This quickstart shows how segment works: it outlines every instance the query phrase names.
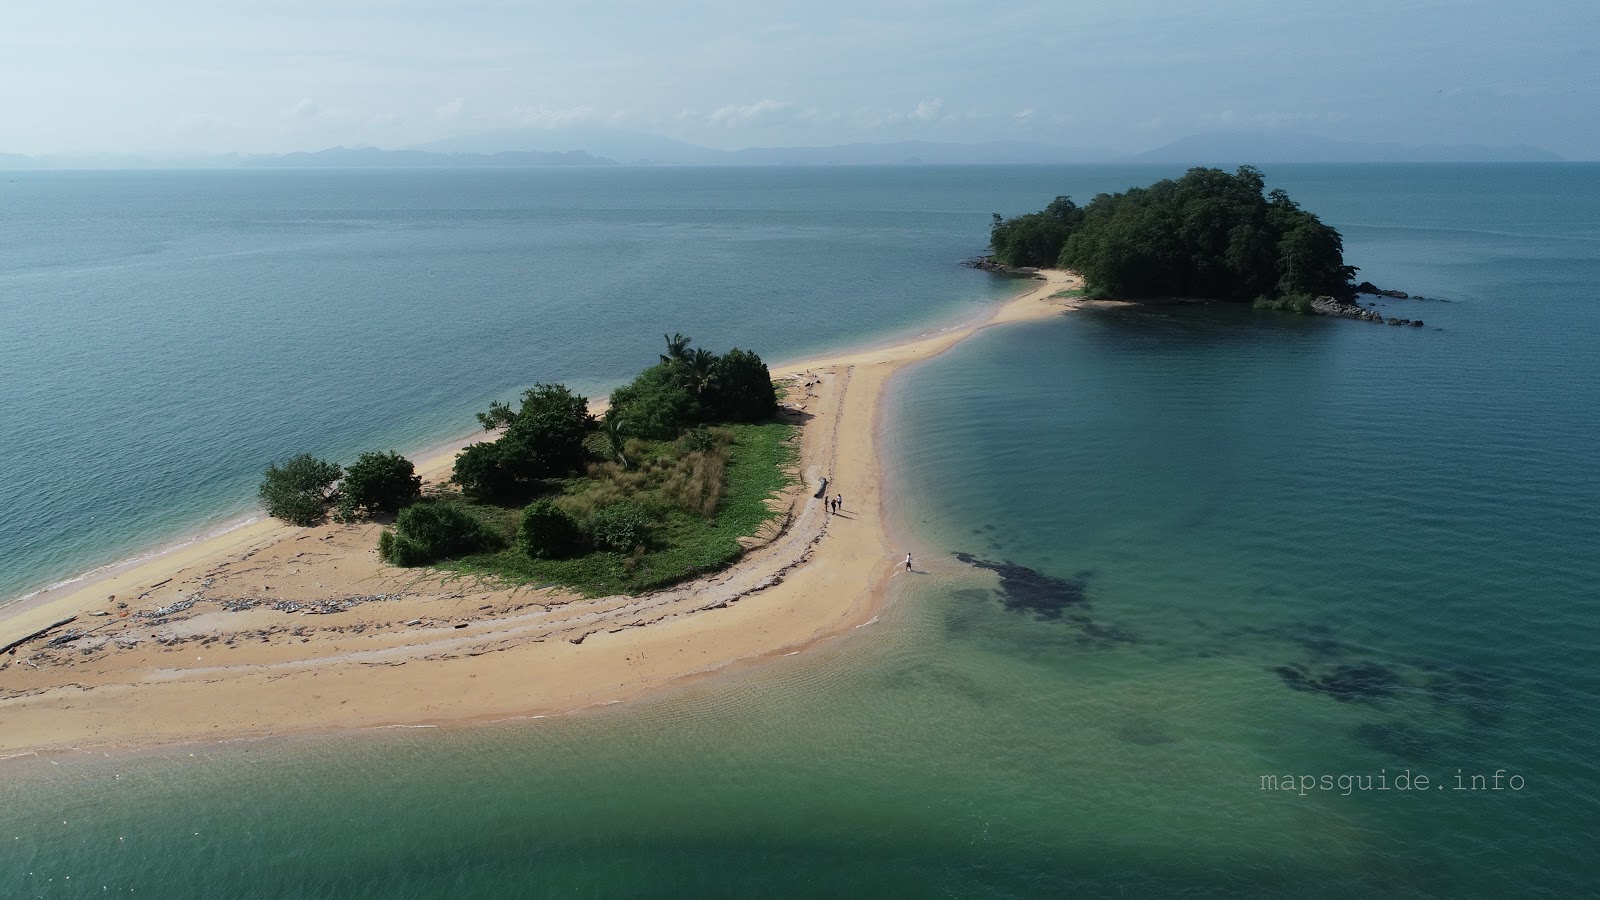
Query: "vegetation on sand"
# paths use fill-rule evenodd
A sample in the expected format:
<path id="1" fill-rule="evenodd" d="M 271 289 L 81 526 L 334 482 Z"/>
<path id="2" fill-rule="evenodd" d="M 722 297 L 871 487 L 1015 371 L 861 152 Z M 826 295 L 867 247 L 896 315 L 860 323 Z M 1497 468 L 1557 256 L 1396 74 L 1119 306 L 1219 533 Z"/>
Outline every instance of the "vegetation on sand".
<path id="1" fill-rule="evenodd" d="M 776 514 L 766 503 L 791 482 L 796 455 L 794 426 L 775 421 L 779 401 L 767 367 L 756 353 L 735 349 L 718 356 L 679 334 L 666 337 L 667 353 L 613 394 L 610 408 L 600 423 L 589 413 L 587 399 L 558 384 L 539 384 L 524 393 L 518 406 L 497 402 L 476 417 L 497 438 L 468 445 L 456 458 L 451 483 L 424 495 L 412 462 L 394 453 L 365 453 L 348 470 L 305 454 L 268 469 L 260 491 L 273 515 L 305 526 L 321 520 L 329 504 L 337 499 L 342 522 L 364 514 L 397 514 L 393 526 L 380 533 L 378 548 L 382 560 L 398 566 L 439 565 L 453 570 L 539 584 L 559 583 L 590 593 L 637 591 L 667 584 L 730 564 L 743 552 L 740 537 L 753 534 Z"/>
<path id="2" fill-rule="evenodd" d="M 263 473 L 263 480 L 259 488 L 259 495 L 266 504 L 269 514 L 291 524 L 306 526 L 315 525 L 325 517 L 328 503 L 336 496 L 334 486 L 343 474 L 342 468 L 336 464 L 319 459 L 308 453 L 295 456 L 281 464 L 272 464 Z"/>
<path id="3" fill-rule="evenodd" d="M 362 514 L 396 514 L 420 499 L 422 480 L 416 473 L 412 461 L 396 452 L 365 452 L 347 469 L 339 489 L 339 518 L 348 520 Z"/>

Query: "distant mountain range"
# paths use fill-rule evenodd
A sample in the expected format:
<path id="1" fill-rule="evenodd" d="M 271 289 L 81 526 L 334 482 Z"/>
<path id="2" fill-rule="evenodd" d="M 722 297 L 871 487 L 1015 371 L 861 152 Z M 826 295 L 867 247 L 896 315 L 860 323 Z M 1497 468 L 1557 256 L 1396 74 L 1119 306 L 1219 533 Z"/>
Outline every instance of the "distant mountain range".
<path id="1" fill-rule="evenodd" d="M 1474 162 L 1562 162 L 1562 157 L 1542 149 L 1528 146 L 1494 147 L 1475 145 L 1438 145 L 1408 146 L 1393 142 L 1364 142 L 1293 133 L 1218 132 L 1187 137 L 1155 149 L 1134 155 L 1131 159 L 1139 162 L 1188 164 L 1361 163 Z"/>
<path id="2" fill-rule="evenodd" d="M 384 150 L 373 148 L 352 148 L 337 147 L 313 153 L 300 152 L 278 155 L 253 156 L 241 158 L 238 165 L 248 167 L 326 167 L 349 168 L 412 167 L 508 167 L 591 166 L 613 166 L 618 163 L 610 159 L 594 156 L 582 150 L 564 152 L 544 151 L 505 151 L 493 153 L 445 153 L 416 150 Z"/>
<path id="3" fill-rule="evenodd" d="M 0 154 L 0 169 L 153 168 L 252 168 L 525 167 L 645 165 L 793 166 L 937 164 L 952 165 L 1115 163 L 1214 165 L 1309 163 L 1508 162 L 1554 162 L 1563 159 L 1550 151 L 1528 146 L 1427 145 L 1410 146 L 1392 142 L 1367 142 L 1284 132 L 1221 132 L 1191 136 L 1142 153 L 1127 154 L 1101 149 L 1008 140 L 968 144 L 919 141 L 726 150 L 702 147 L 660 136 L 605 128 L 572 128 L 556 130 L 522 130 L 463 136 L 396 150 L 340 147 L 309 153 L 160 158 L 119 155 L 60 157 Z"/>

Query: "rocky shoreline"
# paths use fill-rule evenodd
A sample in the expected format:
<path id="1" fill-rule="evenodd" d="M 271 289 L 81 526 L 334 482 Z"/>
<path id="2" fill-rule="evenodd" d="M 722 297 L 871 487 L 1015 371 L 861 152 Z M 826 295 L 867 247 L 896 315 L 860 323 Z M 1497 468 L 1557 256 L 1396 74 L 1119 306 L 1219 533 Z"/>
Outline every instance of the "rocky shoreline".
<path id="1" fill-rule="evenodd" d="M 1008 266 L 998 263 L 992 255 L 984 255 L 962 261 L 963 266 L 1012 277 L 1042 278 L 1039 269 L 1032 267 L 1016 267 Z"/>
<path id="2" fill-rule="evenodd" d="M 1353 299 L 1336 298 L 1331 296 L 1325 296 L 1314 299 L 1311 303 L 1312 312 L 1319 315 L 1348 318 L 1394 326 L 1423 327 L 1424 321 L 1406 318 L 1393 317 L 1385 318 L 1378 310 L 1363 307 Z"/>

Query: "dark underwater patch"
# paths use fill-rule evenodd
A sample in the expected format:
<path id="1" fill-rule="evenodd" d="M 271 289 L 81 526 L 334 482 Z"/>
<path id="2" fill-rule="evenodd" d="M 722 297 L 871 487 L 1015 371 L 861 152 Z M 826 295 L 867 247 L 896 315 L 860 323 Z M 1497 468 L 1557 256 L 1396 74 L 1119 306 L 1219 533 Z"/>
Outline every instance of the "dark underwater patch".
<path id="1" fill-rule="evenodd" d="M 1081 572 L 1071 578 L 1054 577 L 1008 561 L 985 560 L 964 552 L 956 552 L 956 558 L 969 565 L 995 572 L 1001 579 L 996 595 L 1004 610 L 1019 614 L 1032 614 L 1037 621 L 1059 622 L 1074 628 L 1073 640 L 1080 647 L 1103 649 L 1139 642 L 1139 637 L 1131 630 L 1097 621 L 1088 614 L 1091 605 L 1087 598 L 1087 583 L 1092 573 Z"/>
<path id="2" fill-rule="evenodd" d="M 1030 568 L 1012 563 L 980 559 L 969 553 L 957 552 L 954 556 L 965 564 L 995 572 L 1000 578 L 1000 601 L 1007 610 L 1020 613 L 1032 612 L 1038 619 L 1060 620 L 1067 609 L 1074 607 L 1087 607 L 1085 574 L 1069 579 L 1044 574 Z"/>
<path id="3" fill-rule="evenodd" d="M 1426 761 L 1437 757 L 1441 741 L 1437 737 L 1412 725 L 1402 722 L 1369 722 L 1356 726 L 1351 733 L 1362 744 L 1403 760 L 1412 761 Z"/>
<path id="4" fill-rule="evenodd" d="M 1401 679 L 1393 669 L 1373 662 L 1337 666 L 1318 674 L 1299 666 L 1287 665 L 1278 667 L 1274 670 L 1289 688 L 1296 690 L 1323 694 L 1341 702 L 1376 702 L 1394 694 L 1401 685 Z"/>
<path id="5" fill-rule="evenodd" d="M 1472 670 L 1453 669 L 1432 673 L 1425 685 L 1426 693 L 1436 706 L 1455 710 L 1471 725 L 1479 727 L 1494 727 L 1503 723 L 1509 708 L 1506 680 L 1497 676 Z"/>

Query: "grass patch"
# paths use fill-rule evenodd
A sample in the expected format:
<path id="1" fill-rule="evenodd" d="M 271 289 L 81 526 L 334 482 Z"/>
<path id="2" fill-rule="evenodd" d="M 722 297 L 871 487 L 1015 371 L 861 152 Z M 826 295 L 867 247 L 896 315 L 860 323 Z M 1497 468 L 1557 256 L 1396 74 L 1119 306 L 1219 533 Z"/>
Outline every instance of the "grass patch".
<path id="1" fill-rule="evenodd" d="M 1086 290 L 1083 288 L 1068 288 L 1053 293 L 1049 298 L 1057 299 L 1082 298 L 1086 296 Z"/>
<path id="2" fill-rule="evenodd" d="M 440 562 L 439 568 L 464 574 L 492 576 L 517 584 L 561 585 L 591 596 L 638 592 L 664 586 L 731 565 L 743 552 L 737 538 L 754 534 L 775 515 L 764 503 L 794 481 L 791 471 L 798 459 L 794 425 L 771 423 L 726 425 L 690 431 L 675 441 L 630 440 L 624 450 L 628 468 L 613 460 L 589 464 L 584 476 L 550 482 L 545 497 L 580 522 L 616 503 L 628 503 L 640 509 L 652 523 L 650 540 L 628 553 L 595 551 L 572 559 L 533 559 L 519 549 L 515 538 L 522 510 L 474 503 L 456 494 L 441 494 L 440 501 L 463 506 L 506 537 L 506 549 Z M 604 458 L 604 445 L 595 446 L 596 458 Z"/>

